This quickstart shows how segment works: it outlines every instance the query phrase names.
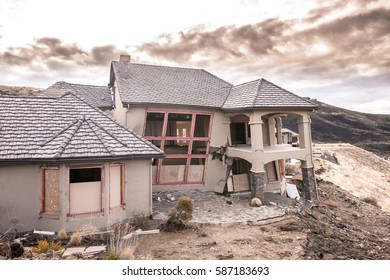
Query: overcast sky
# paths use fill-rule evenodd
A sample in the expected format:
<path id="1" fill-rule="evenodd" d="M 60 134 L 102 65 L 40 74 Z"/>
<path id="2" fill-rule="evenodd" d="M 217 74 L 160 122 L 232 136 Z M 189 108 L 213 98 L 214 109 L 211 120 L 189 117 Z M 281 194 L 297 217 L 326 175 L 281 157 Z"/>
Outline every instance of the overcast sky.
<path id="1" fill-rule="evenodd" d="M 295 0 L 166 0 L 162 1 L 154 0 L 96 0 L 92 1 L 80 0 L 0 0 L 0 84 L 39 87 L 45 88 L 60 80 L 75 83 L 103 85 L 108 84 L 110 60 L 118 60 L 120 53 L 131 53 L 132 62 L 176 66 L 202 68 L 235 85 L 263 77 L 301 96 L 308 96 L 330 104 L 358 111 L 390 114 L 390 1 L 372 0 Z"/>

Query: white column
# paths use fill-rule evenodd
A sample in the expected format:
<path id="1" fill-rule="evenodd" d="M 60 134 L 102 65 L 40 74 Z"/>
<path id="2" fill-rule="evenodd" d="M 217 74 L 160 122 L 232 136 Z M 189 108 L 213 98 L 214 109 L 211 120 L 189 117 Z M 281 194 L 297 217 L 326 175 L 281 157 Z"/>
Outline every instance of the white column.
<path id="1" fill-rule="evenodd" d="M 276 121 L 277 133 L 277 144 L 283 144 L 282 137 L 282 122 L 281 117 L 276 117 Z"/>
<path id="2" fill-rule="evenodd" d="M 274 117 L 270 117 L 268 120 L 268 124 L 269 138 L 270 146 L 272 146 L 276 145 L 275 128 L 275 123 L 276 125 L 275 119 Z"/>

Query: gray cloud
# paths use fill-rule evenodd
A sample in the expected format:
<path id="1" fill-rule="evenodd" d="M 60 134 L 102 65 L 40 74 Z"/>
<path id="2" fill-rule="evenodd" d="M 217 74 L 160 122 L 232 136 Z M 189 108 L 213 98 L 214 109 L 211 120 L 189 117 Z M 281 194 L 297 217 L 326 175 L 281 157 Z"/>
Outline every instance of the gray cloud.
<path id="1" fill-rule="evenodd" d="M 118 57 L 120 52 L 115 46 L 111 45 L 94 47 L 91 51 L 86 51 L 74 43 L 70 44 L 65 43 L 57 38 L 44 37 L 33 40 L 35 41 L 26 47 L 10 47 L 0 54 L 0 65 L 2 64 L 6 66 L 31 66 L 34 62 L 39 62 L 45 65 L 50 69 L 56 69 L 69 68 L 69 64 L 74 65 L 85 65 L 106 66 L 109 61 Z"/>
<path id="2" fill-rule="evenodd" d="M 283 21 L 277 18 L 269 19 L 258 23 L 241 26 L 228 26 L 209 31 L 199 27 L 175 34 L 163 34 L 157 42 L 145 43 L 137 49 L 151 56 L 180 63 L 184 61 L 197 65 L 208 66 L 216 63 L 228 65 L 240 65 L 244 67 L 249 67 L 254 64 L 258 67 L 265 69 L 271 67 L 280 71 L 292 71 L 312 75 L 325 74 L 330 76 L 343 74 L 351 75 L 362 71 L 362 67 L 371 67 L 380 71 L 387 70 L 390 59 L 390 48 L 389 44 L 390 34 L 390 10 L 382 8 L 373 10 L 367 10 L 338 19 L 314 25 L 310 25 L 304 30 L 296 31 L 296 25 L 300 24 L 301 20 L 293 20 Z M 344 5 L 346 1 L 340 1 L 333 5 L 314 10 L 309 14 L 318 18 L 327 11 Z M 202 56 L 202 60 L 197 59 Z"/>

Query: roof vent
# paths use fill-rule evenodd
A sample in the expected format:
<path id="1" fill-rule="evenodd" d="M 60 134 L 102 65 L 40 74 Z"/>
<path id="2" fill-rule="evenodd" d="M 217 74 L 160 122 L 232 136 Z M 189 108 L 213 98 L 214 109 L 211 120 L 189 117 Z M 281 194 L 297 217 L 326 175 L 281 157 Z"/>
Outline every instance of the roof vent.
<path id="1" fill-rule="evenodd" d="M 131 56 L 127 54 L 121 54 L 119 60 L 119 61 L 123 62 L 127 62 L 130 63 L 131 61 Z"/>

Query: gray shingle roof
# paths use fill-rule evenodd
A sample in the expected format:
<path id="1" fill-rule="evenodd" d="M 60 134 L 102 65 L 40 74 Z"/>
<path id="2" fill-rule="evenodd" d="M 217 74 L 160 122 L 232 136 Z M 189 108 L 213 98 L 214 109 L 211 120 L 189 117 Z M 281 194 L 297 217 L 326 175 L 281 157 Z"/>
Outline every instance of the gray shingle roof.
<path id="1" fill-rule="evenodd" d="M 55 98 L 41 97 L 12 97 L 0 96 L 0 162 L 60 161 L 75 160 L 89 160 L 96 159 L 104 160 L 159 157 L 164 156 L 162 151 L 130 130 L 119 124 L 103 112 L 72 93 L 68 93 L 60 97 Z"/>
<path id="2" fill-rule="evenodd" d="M 117 81 L 119 93 L 124 104 L 158 104 L 183 105 L 220 108 L 226 99 L 232 85 L 202 69 L 181 68 L 177 67 L 158 66 L 123 62 L 114 61 L 111 65 L 111 80 L 110 84 L 113 84 L 113 78 Z"/>
<path id="3" fill-rule="evenodd" d="M 262 108 L 266 109 L 273 108 L 280 108 L 287 109 L 291 108 L 312 109 L 316 109 L 318 106 L 306 99 L 298 96 L 268 81 L 264 79 L 260 79 L 232 87 L 231 91 L 229 96 L 221 108 L 226 110 Z"/>
<path id="4" fill-rule="evenodd" d="M 71 91 L 77 94 L 86 100 L 90 103 L 103 110 L 108 109 L 113 109 L 113 102 L 110 89 L 108 86 L 102 86 L 88 85 L 76 84 L 68 83 L 63 81 L 59 81 L 47 88 L 47 90 L 54 89 L 61 90 L 65 92 Z"/>

